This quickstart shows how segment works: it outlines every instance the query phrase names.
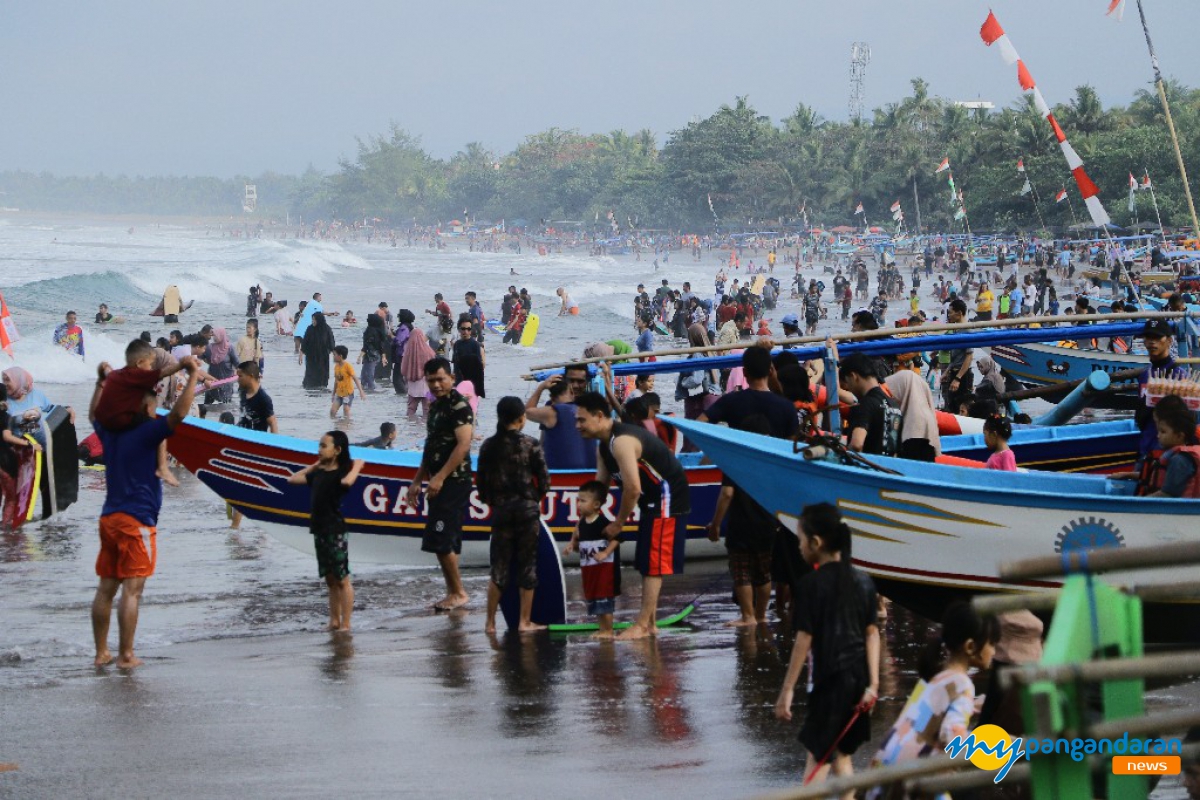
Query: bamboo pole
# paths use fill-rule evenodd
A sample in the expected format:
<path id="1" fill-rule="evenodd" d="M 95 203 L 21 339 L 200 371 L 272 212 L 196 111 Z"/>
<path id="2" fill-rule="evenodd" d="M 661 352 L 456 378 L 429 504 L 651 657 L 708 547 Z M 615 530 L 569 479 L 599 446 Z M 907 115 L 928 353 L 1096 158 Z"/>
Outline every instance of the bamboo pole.
<path id="1" fill-rule="evenodd" d="M 1156 85 L 1173 145 L 1192 222 L 1194 236 L 1200 236 L 1200 223 L 1197 219 L 1197 214 L 1191 191 L 1185 164 L 1182 155 L 1165 88 L 1165 84 L 1155 50 L 1152 43 L 1144 10 L 1142 0 L 1137 0 L 1139 14 L 1150 56 L 1155 77 Z"/>
<path id="2" fill-rule="evenodd" d="M 1044 666 L 1035 664 L 1001 669 L 1000 684 L 1004 689 L 1045 681 L 1060 684 L 1076 682 L 1096 682 L 1185 676 L 1200 673 L 1200 655 L 1190 652 L 1147 656 L 1139 658 L 1120 659 Z"/>
<path id="3" fill-rule="evenodd" d="M 1046 556 L 1001 564 L 998 570 L 1001 578 L 1008 580 L 1022 580 L 1051 577 L 1087 570 L 1093 572 L 1174 566 L 1200 563 L 1200 541 L 1187 541 L 1147 547 L 1110 549 L 1105 548 L 1065 552 L 1060 556 Z"/>
<path id="4" fill-rule="evenodd" d="M 1007 393 L 1000 393 L 997 397 L 998 401 L 1030 399 L 1063 392 L 1071 390 L 1088 379 L 1084 378 L 1064 383 L 1051 384 Z M 1144 370 L 1144 366 L 1131 369 L 1123 370 L 1108 375 L 1115 385 L 1117 381 L 1124 381 L 1139 376 Z M 1110 384 L 1109 391 L 1114 387 Z"/>
<path id="5" fill-rule="evenodd" d="M 1056 606 L 1061 591 L 1054 589 L 1036 593 L 1000 594 L 978 595 L 972 599 L 972 606 L 981 614 L 999 614 L 1019 610 L 1042 611 L 1053 610 Z M 1174 583 L 1137 585 L 1127 590 L 1132 594 L 1147 602 L 1168 602 L 1174 600 L 1192 600 L 1200 597 L 1200 581 L 1186 581 Z"/>
<path id="6" fill-rule="evenodd" d="M 1088 726 L 1087 738 L 1100 739 L 1117 739 L 1127 732 L 1130 737 L 1139 736 L 1153 736 L 1168 732 L 1185 731 L 1196 725 L 1200 725 L 1200 709 L 1182 709 L 1181 710 L 1165 711 L 1143 716 L 1109 720 Z"/>
<path id="7" fill-rule="evenodd" d="M 988 321 L 923 325 L 915 328 L 887 328 L 871 331 L 850 332 L 828 336 L 809 336 L 771 340 L 774 346 L 784 347 L 822 343 L 831 338 L 836 342 L 856 341 L 905 335 L 962 331 L 992 328 L 1040 326 L 1048 329 L 1047 339 L 1053 339 L 1053 325 L 1085 322 L 1117 321 L 1182 318 L 1188 312 L 1125 312 L 1117 314 L 1062 315 L 1054 317 L 1023 317 Z M 759 340 L 748 342 L 744 340 L 732 344 L 682 348 L 586 358 L 530 367 L 531 372 L 589 364 L 644 359 L 648 354 L 656 357 L 724 352 L 744 349 Z"/>

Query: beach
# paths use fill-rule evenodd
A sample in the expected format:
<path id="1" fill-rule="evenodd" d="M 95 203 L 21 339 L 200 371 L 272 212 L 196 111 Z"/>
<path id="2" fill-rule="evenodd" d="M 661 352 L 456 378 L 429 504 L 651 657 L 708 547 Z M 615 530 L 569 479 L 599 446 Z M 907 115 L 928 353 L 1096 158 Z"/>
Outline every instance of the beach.
<path id="1" fill-rule="evenodd" d="M 741 797 L 798 784 L 802 763 L 796 724 L 779 723 L 771 712 L 784 673 L 789 637 L 777 626 L 737 632 L 722 625 L 737 614 L 724 561 L 689 563 L 686 575 L 667 581 L 661 608 L 668 613 L 699 597 L 701 606 L 683 625 L 646 642 L 600 643 L 583 636 L 484 634 L 485 569 L 464 572 L 471 607 L 444 615 L 429 609 L 443 588 L 431 556 L 428 566 L 358 565 L 349 553 L 357 596 L 353 634 L 325 633 L 325 591 L 312 558 L 282 545 L 251 520 L 231 531 L 222 500 L 181 469 L 179 488 L 167 488 L 159 527 L 159 570 L 147 583 L 138 629 L 138 653 L 147 663 L 133 672 L 93 668 L 88 610 L 95 587 L 96 524 L 103 498 L 103 472 L 80 472 L 80 500 L 62 515 L 0 536 L 0 574 L 5 620 L 0 639 L 0 761 L 16 768 L 0 774 L 0 797 L 192 796 L 324 797 L 348 792 L 358 796 L 619 797 Z M 98 361 L 118 361 L 125 342 L 143 330 L 193 332 L 207 322 L 241 335 L 247 287 L 258 282 L 290 305 L 321 290 L 326 309 L 369 314 L 381 300 L 414 311 L 423 324 L 435 290 L 444 292 L 457 314 L 465 289 L 475 290 L 492 318 L 509 283 L 530 288 L 543 330 L 533 348 L 508 347 L 488 336 L 488 387 L 476 435 L 492 434 L 495 401 L 505 394 L 528 395 L 528 366 L 576 357 L 588 343 L 620 337 L 631 342 L 634 286 L 689 281 L 705 297 L 725 253 L 706 251 L 700 263 L 677 251 L 655 271 L 653 257 L 471 253 L 461 239 L 442 251 L 374 243 L 227 239 L 204 227 L 165 226 L 133 231 L 109 221 L 0 219 L 1 288 L 22 334 L 16 357 L 51 399 L 79 410 L 80 437 Z M 303 391 L 290 337 L 278 337 L 264 319 L 265 389 L 273 396 L 282 433 L 312 439 L 335 426 L 357 441 L 376 435 L 383 420 L 399 423 L 398 448 L 416 449 L 424 437 L 423 421 L 403 418 L 402 398 L 385 391 L 355 405 L 353 421 L 329 421 L 327 393 Z M 930 634 L 928 623 L 894 607 L 883 630 L 884 664 L 872 742 L 855 759 L 863 767 L 915 683 L 915 656 Z M 50 344 L 48 333 L 68 308 L 78 310 L 88 351 L 82 362 Z M 168 282 L 197 304 L 174 325 L 146 316 Z M 1193 683 L 1154 690 L 1154 708 L 1200 702 L 1200 686 Z M 558 317 L 553 291 L 562 284 L 582 307 L 579 317 Z M 786 287 L 773 324 L 800 304 L 786 297 L 793 270 L 781 260 L 774 273 Z M 129 322 L 105 328 L 89 324 L 100 301 Z M 570 614 L 584 617 L 578 571 L 568 570 Z M 617 610 L 627 616 L 637 607 L 636 581 L 629 580 Z M 355 350 L 363 328 L 342 329 L 334 319 L 336 337 Z M 833 309 L 819 333 L 848 330 Z M 1180 797 L 1177 783 L 1164 782 L 1157 796 Z M 659 390 L 673 409 L 670 377 Z M 804 274 L 831 282 L 817 267 Z"/>

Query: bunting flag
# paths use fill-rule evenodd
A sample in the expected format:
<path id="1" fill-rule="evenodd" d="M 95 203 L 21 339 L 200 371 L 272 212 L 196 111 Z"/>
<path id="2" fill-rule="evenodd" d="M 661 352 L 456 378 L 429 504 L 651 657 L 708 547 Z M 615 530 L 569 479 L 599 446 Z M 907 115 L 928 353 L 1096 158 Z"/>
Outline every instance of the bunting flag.
<path id="1" fill-rule="evenodd" d="M 1110 0 L 1110 2 L 1106 15 L 1115 17 L 1118 21 L 1122 21 L 1126 0 Z"/>
<path id="2" fill-rule="evenodd" d="M 0 294 L 0 349 L 11 358 L 15 358 L 13 351 L 13 344 L 20 339 L 16 329 L 15 323 L 12 319 L 2 294 Z"/>
<path id="3" fill-rule="evenodd" d="M 935 171 L 935 175 L 949 169 L 950 165 L 947 157 L 942 160 L 942 161 Z"/>
<path id="4" fill-rule="evenodd" d="M 1150 177 L 1147 172 L 1146 172 L 1142 181 L 1141 186 L 1141 190 L 1148 190 L 1152 188 L 1152 185 Z"/>
<path id="5" fill-rule="evenodd" d="M 857 215 L 864 214 L 864 210 L 863 206 L 861 202 L 859 202 L 856 207 L 854 214 Z"/>
<path id="6" fill-rule="evenodd" d="M 893 215 L 901 210 L 901 203 L 897 199 L 890 207 L 890 211 Z"/>
<path id="7" fill-rule="evenodd" d="M 1023 158 L 1019 158 L 1017 164 L 1017 171 L 1020 173 L 1025 173 L 1025 168 L 1023 162 Z"/>
<path id="8" fill-rule="evenodd" d="M 1101 227 L 1110 223 L 1110 219 L 1098 195 L 1099 189 L 1085 171 L 1082 160 L 1070 144 L 1024 63 L 993 13 L 990 11 L 980 30 L 981 37 L 987 46 L 996 45 L 1003 61 L 1008 65 L 1017 65 L 1019 83 L 1025 92 L 1031 93 L 1036 107 L 1049 123 L 1071 170 L 1094 224 Z"/>
<path id="9" fill-rule="evenodd" d="M 1062 202 L 1067 199 L 1067 192 L 1064 185 L 1062 190 L 1057 194 L 1055 198 L 1055 202 L 1058 203 Z"/>
<path id="10" fill-rule="evenodd" d="M 1027 177 L 1024 184 L 1019 192 L 1019 196 L 1024 196 L 1032 192 L 1032 186 Z"/>

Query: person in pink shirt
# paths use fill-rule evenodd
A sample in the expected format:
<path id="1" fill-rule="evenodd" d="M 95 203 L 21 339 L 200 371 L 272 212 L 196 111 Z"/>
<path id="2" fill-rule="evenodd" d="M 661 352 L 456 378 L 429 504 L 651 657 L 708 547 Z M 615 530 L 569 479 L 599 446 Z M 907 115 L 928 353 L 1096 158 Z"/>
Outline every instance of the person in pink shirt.
<path id="1" fill-rule="evenodd" d="M 992 452 L 985 465 L 989 469 L 1008 471 L 1017 471 L 1017 467 L 1014 453 L 1009 449 L 1008 442 L 1012 434 L 1012 428 L 1009 420 L 998 415 L 993 415 L 984 422 L 984 439 L 987 446 Z"/>

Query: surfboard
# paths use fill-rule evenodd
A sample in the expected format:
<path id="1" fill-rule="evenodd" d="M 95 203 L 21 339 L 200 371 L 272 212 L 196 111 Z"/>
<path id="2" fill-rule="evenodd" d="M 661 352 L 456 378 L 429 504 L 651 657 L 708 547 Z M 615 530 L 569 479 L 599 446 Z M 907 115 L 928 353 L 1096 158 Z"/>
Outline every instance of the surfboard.
<path id="1" fill-rule="evenodd" d="M 655 332 L 660 335 L 668 335 L 669 332 L 667 327 L 663 323 L 659 322 L 654 322 L 654 328 Z"/>
<path id="2" fill-rule="evenodd" d="M 580 622 L 579 623 L 549 624 L 549 630 L 553 633 L 569 633 L 597 631 L 599 627 L 597 622 Z M 670 627 L 684 621 L 695 609 L 695 602 L 692 602 L 676 613 L 657 621 L 657 627 Z M 615 622 L 613 626 L 614 630 L 623 630 L 628 628 L 632 625 L 632 621 L 625 621 L 621 622 Z"/>
<path id="3" fill-rule="evenodd" d="M 150 316 L 159 317 L 165 316 L 164 305 L 163 301 L 160 301 L 155 310 L 150 313 Z M 186 303 L 179 312 L 177 312 L 176 316 L 190 309 L 194 303 L 194 299 Z"/>
<path id="4" fill-rule="evenodd" d="M 525 347 L 533 346 L 536 340 L 540 324 L 540 319 L 538 314 L 529 314 L 521 336 L 520 344 Z"/>
<path id="5" fill-rule="evenodd" d="M 498 335 L 503 335 L 508 328 L 498 320 L 488 320 L 485 324 L 489 330 Z"/>
<path id="6" fill-rule="evenodd" d="M 538 539 L 537 558 L 537 587 L 534 592 L 531 614 L 531 620 L 537 624 L 553 626 L 566 623 L 566 599 L 565 580 L 560 553 L 552 534 L 542 520 Z M 500 601 L 500 610 L 509 629 L 514 630 L 518 627 L 520 606 L 519 591 L 517 586 L 516 563 L 514 558 L 508 582 Z"/>

